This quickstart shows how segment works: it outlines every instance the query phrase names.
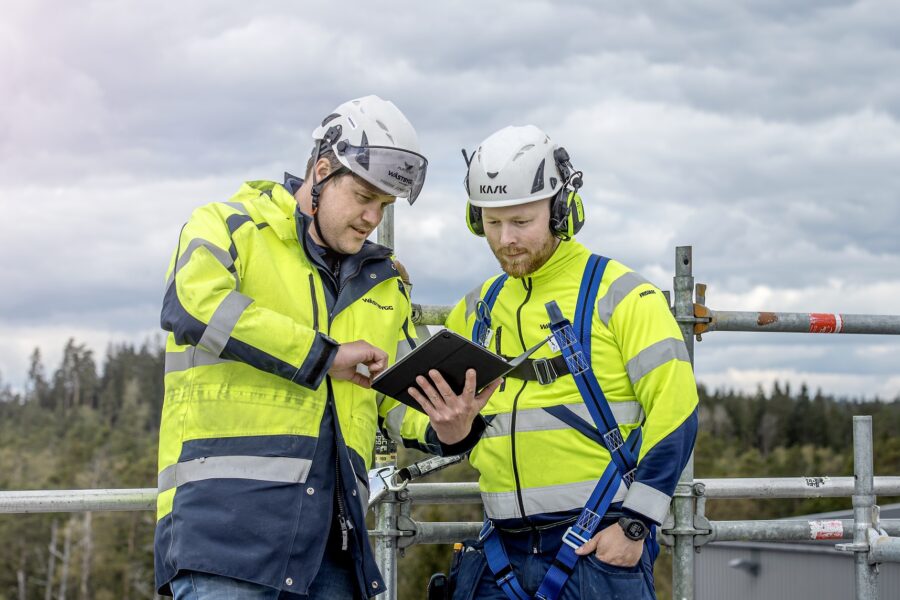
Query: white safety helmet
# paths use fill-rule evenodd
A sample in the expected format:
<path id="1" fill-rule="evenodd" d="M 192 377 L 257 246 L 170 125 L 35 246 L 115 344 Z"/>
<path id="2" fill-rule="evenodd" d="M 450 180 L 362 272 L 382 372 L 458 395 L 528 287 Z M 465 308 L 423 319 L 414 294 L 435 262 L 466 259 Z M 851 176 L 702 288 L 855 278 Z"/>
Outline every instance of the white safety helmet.
<path id="1" fill-rule="evenodd" d="M 410 205 L 416 200 L 424 183 L 427 167 L 427 159 L 421 155 L 417 135 L 411 123 L 395 105 L 374 95 L 370 95 L 343 103 L 339 106 L 313 131 L 312 136 L 317 142 L 315 153 L 316 160 L 329 149 L 333 151 L 339 162 L 347 169 L 385 193 L 393 196 L 407 198 Z"/>
<path id="2" fill-rule="evenodd" d="M 554 196 L 566 183 L 558 168 L 559 156 L 555 155 L 558 148 L 544 131 L 533 125 L 505 127 L 490 136 L 479 145 L 469 163 L 466 186 L 470 203 L 477 207 L 502 207 L 522 204 Z"/>

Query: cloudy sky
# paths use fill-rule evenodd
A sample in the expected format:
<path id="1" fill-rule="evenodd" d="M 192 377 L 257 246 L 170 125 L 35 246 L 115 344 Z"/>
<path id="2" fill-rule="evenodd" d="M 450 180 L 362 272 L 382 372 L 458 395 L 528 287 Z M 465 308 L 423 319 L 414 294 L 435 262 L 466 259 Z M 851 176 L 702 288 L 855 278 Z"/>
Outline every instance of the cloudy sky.
<path id="1" fill-rule="evenodd" d="M 171 2 L 6 0 L 0 26 L 0 198 L 5 216 L 0 227 L 0 378 L 20 387 L 31 351 L 40 346 L 49 371 L 56 369 L 65 339 L 72 337 L 103 354 L 108 342 L 143 341 L 157 334 L 164 272 L 180 226 L 198 204 L 227 199 L 245 179 L 280 179 L 283 170 L 300 171 L 311 146 L 310 131 L 335 105 L 372 92 L 394 101 L 415 123 L 430 164 L 427 186 L 415 207 L 397 206 L 397 251 L 414 276 L 416 301 L 448 305 L 497 268 L 484 243 L 464 229 L 461 147 L 471 148 L 496 129 L 511 124 L 535 123 L 568 148 L 576 166 L 584 171 L 588 222 L 579 238 L 595 251 L 619 259 L 667 290 L 672 287 L 675 245 L 693 245 L 696 280 L 709 284 L 707 304 L 714 309 L 900 314 L 900 20 L 890 17 L 895 2 L 790 1 L 556 2 L 498 1 L 427 3 Z M 777 379 L 848 396 L 900 397 L 900 338 L 884 336 L 814 336 L 794 334 L 712 333 L 697 348 L 697 377 L 710 385 L 750 389 Z"/>

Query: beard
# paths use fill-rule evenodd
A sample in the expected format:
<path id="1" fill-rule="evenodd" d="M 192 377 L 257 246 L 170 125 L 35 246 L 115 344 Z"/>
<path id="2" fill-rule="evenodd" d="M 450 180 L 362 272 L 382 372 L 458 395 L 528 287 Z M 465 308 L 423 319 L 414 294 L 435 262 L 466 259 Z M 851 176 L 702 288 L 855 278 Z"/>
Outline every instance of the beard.
<path id="1" fill-rule="evenodd" d="M 363 236 L 357 229 L 371 232 L 369 227 L 363 224 L 350 225 L 341 221 L 333 216 L 327 211 L 320 210 L 316 216 L 323 239 L 324 245 L 337 253 L 349 255 L 355 254 L 361 250 L 367 236 Z"/>
<path id="2" fill-rule="evenodd" d="M 552 236 L 548 236 L 543 244 L 534 251 L 524 247 L 513 246 L 501 248 L 496 248 L 491 244 L 491 249 L 498 261 L 502 270 L 510 276 L 516 278 L 521 278 L 534 272 L 544 265 L 553 254 L 557 246 L 558 240 Z M 511 252 L 514 256 L 508 256 Z"/>

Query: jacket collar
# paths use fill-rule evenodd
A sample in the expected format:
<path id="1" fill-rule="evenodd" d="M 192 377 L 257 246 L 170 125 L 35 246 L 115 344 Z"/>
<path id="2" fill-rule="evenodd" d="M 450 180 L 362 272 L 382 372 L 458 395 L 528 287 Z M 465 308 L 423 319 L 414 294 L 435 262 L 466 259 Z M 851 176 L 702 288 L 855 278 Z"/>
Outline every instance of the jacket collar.
<path id="1" fill-rule="evenodd" d="M 249 198 L 257 201 L 252 203 L 254 208 L 259 211 L 259 217 L 283 240 L 298 239 L 294 222 L 294 213 L 297 208 L 297 204 L 293 195 L 281 185 L 271 181 L 260 180 L 244 182 L 235 199 Z"/>
<path id="2" fill-rule="evenodd" d="M 571 271 L 572 267 L 590 253 L 586 247 L 574 240 L 561 241 L 554 252 L 544 265 L 537 270 L 524 277 L 539 282 L 548 281 L 557 278 L 560 274 Z M 576 271 L 580 274 L 580 270 Z"/>

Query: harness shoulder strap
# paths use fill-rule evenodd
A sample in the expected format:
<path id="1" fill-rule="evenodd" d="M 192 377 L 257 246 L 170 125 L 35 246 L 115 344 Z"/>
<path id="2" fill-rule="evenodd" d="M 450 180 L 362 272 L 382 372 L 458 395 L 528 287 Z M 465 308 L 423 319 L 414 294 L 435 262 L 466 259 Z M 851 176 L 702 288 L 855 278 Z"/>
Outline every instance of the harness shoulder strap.
<path id="1" fill-rule="evenodd" d="M 475 313 L 476 317 L 472 332 L 472 340 L 482 346 L 486 345 L 491 329 L 491 317 L 490 313 L 503 286 L 508 278 L 507 274 L 504 273 L 495 279 L 489 287 L 483 299 L 479 299 L 476 304 Z"/>

